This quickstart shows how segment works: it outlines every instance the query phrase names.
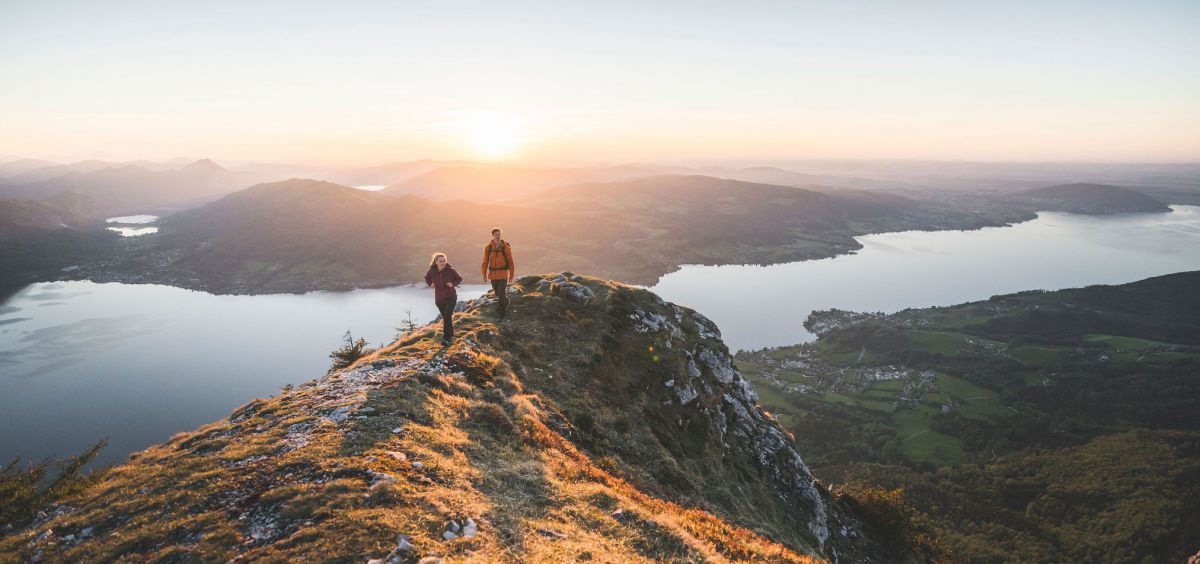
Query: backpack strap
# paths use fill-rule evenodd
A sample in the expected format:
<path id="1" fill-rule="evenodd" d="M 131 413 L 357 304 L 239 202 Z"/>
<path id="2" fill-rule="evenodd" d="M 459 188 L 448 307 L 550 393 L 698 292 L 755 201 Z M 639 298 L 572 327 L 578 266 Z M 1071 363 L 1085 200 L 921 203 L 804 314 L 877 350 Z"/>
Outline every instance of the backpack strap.
<path id="1" fill-rule="evenodd" d="M 509 245 L 505 241 L 500 248 L 496 249 L 494 245 L 488 242 L 489 262 L 488 270 L 509 270 L 510 266 L 507 252 L 506 251 Z M 491 267 L 491 255 L 498 252 L 501 254 L 504 261 L 504 266 L 495 268 Z"/>

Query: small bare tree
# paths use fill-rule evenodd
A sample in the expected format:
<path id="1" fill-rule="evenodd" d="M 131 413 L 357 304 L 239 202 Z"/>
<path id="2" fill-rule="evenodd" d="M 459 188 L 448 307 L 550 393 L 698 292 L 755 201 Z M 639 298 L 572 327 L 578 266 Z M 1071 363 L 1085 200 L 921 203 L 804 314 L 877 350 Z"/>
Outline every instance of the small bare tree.
<path id="1" fill-rule="evenodd" d="M 354 339 L 350 330 L 347 330 L 343 337 L 343 345 L 329 354 L 332 361 L 331 371 L 348 367 L 356 361 L 361 358 L 372 352 L 373 349 L 368 348 L 368 344 L 364 338 Z"/>
<path id="2" fill-rule="evenodd" d="M 400 321 L 400 326 L 395 329 L 397 333 L 395 338 L 398 340 L 402 335 L 409 333 L 417 329 L 418 325 L 413 318 L 411 308 L 406 310 L 406 317 Z"/>

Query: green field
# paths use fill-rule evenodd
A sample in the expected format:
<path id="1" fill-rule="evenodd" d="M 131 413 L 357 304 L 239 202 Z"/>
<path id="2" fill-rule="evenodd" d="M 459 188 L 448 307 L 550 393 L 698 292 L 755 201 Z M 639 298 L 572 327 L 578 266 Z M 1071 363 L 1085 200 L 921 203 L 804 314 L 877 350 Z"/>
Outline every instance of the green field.
<path id="1" fill-rule="evenodd" d="M 937 464 L 956 464 L 965 461 L 967 457 L 959 439 L 930 430 L 931 415 L 927 410 L 917 409 L 901 409 L 891 415 L 889 422 L 896 431 L 900 451 L 907 457 L 916 461 L 928 461 Z"/>
<path id="2" fill-rule="evenodd" d="M 1025 344 L 1009 348 L 1007 352 L 1013 357 L 1026 364 L 1037 366 L 1046 366 L 1060 364 L 1069 359 L 1072 349 L 1064 347 L 1058 347 L 1039 345 L 1033 345 Z"/>
<path id="3" fill-rule="evenodd" d="M 950 356 L 958 354 L 961 350 L 973 346 L 967 341 L 970 337 L 962 333 L 946 331 L 909 330 L 905 332 L 910 347 L 915 350 L 925 351 Z"/>
<path id="4" fill-rule="evenodd" d="M 879 399 L 856 396 L 850 396 L 839 393 L 827 393 L 822 396 L 823 400 L 831 403 L 862 408 L 885 413 L 891 412 L 893 408 L 890 402 Z"/>
<path id="5" fill-rule="evenodd" d="M 1148 340 L 1114 335 L 1100 334 L 1085 334 L 1082 339 L 1087 343 L 1107 346 L 1114 350 L 1139 351 L 1155 348 L 1161 348 L 1177 346 L 1169 343 Z"/>
<path id="6" fill-rule="evenodd" d="M 959 439 L 931 430 L 933 417 L 940 414 L 944 403 L 953 400 L 956 408 L 963 416 L 979 420 L 985 420 L 1008 411 L 1001 403 L 997 393 L 957 377 L 940 373 L 936 375 L 936 388 L 926 393 L 919 404 L 914 407 L 894 407 L 893 403 L 905 384 L 905 380 L 890 380 L 877 382 L 857 394 L 826 393 L 820 399 L 832 404 L 865 409 L 885 415 L 884 425 L 895 430 L 898 440 L 898 446 L 902 454 L 916 462 L 930 462 L 941 465 L 958 463 L 968 459 Z M 774 401 L 787 401 L 773 392 L 761 395 L 765 406 Z"/>

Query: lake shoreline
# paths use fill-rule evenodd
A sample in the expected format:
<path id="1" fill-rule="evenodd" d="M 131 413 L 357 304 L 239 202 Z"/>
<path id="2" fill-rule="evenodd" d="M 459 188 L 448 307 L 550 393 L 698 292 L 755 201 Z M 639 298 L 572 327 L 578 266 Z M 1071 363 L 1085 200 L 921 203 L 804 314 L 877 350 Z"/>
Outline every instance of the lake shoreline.
<path id="1" fill-rule="evenodd" d="M 347 329 L 372 345 L 391 339 L 409 311 L 420 324 L 436 317 L 432 291 L 421 284 L 391 284 L 369 289 L 261 294 L 220 294 L 165 284 L 64 280 L 24 287 L 2 303 L 0 332 L 0 371 L 11 377 L 1 379 L 0 406 L 15 422 L 0 442 L 24 458 L 78 452 L 101 436 L 112 436 L 109 452 L 117 456 L 222 415 L 247 400 L 318 375 L 329 366 L 328 356 Z M 1111 283 L 1114 273 L 1131 278 L 1199 268 L 1200 207 L 1187 207 L 1185 213 L 1119 218 L 1092 218 L 1053 213 L 1003 228 L 896 232 L 858 237 L 862 249 L 825 258 L 767 266 L 682 266 L 649 289 L 668 301 L 695 309 L 716 323 L 731 352 L 800 342 L 803 321 L 813 310 L 834 308 L 859 311 L 899 310 L 888 305 L 955 304 L 1017 290 Z M 1005 264 L 1014 252 L 1045 253 L 1048 242 L 1092 244 L 1106 237 L 1112 245 L 1091 249 L 1105 255 L 1087 257 L 1087 264 L 1113 265 L 1107 269 L 1076 269 L 1077 264 L 1053 254 L 999 286 L 987 275 L 970 278 L 956 271 L 929 271 L 931 256 L 976 272 L 980 259 L 987 264 Z M 477 284 L 459 289 L 461 300 L 487 293 L 488 287 Z M 901 286 L 915 286 L 923 292 L 914 296 L 886 296 Z M 69 424 L 54 416 L 70 405 L 77 420 Z M 967 256 L 938 253 L 942 247 L 971 250 Z M 948 282 L 951 286 L 926 285 L 919 275 Z M 1143 240 L 1128 235 L 1148 229 L 1157 235 Z M 1044 270 L 1062 271 L 1063 277 L 1046 278 Z M 1004 250 L 1022 241 L 1026 243 L 1017 252 Z M 1068 244 L 1066 257 L 1081 254 Z"/>
<path id="2" fill-rule="evenodd" d="M 301 295 L 312 292 L 349 292 L 362 289 L 377 289 L 421 283 L 421 278 L 401 277 L 350 282 L 313 279 L 265 282 L 228 275 L 213 275 L 176 267 L 176 263 L 185 256 L 185 248 L 155 249 L 158 233 L 149 234 L 119 237 L 111 251 L 92 262 L 47 268 L 36 274 L 26 272 L 23 280 L 1 280 L 0 300 L 6 299 L 28 285 L 44 282 L 73 281 L 90 281 L 100 283 L 147 284 L 164 285 L 218 295 Z M 800 248 L 777 245 L 750 249 L 730 248 L 719 251 L 723 255 L 712 261 L 650 263 L 591 269 L 565 264 L 561 268 L 539 269 L 548 272 L 570 270 L 646 287 L 657 285 L 665 277 L 689 266 L 723 266 L 745 264 L 776 265 L 826 259 L 855 254 L 863 248 L 860 238 L 874 235 L 911 232 L 968 232 L 991 228 L 1007 228 L 1037 220 L 1041 213 L 1070 213 L 1047 210 L 1034 211 L 1012 209 L 1004 213 L 974 215 L 968 221 L 961 218 L 919 219 L 892 218 L 897 222 L 896 228 L 874 224 L 859 225 L 854 234 L 838 234 L 835 241 L 829 233 L 810 239 L 798 239 L 792 244 L 808 245 Z M 1116 217 L 1132 215 L 1171 213 L 1161 212 L 1090 213 L 1073 214 L 1086 217 Z M 761 261 L 744 261 L 747 255 L 763 257 Z M 155 224 L 161 219 L 155 215 L 155 219 L 143 225 Z"/>
<path id="3" fill-rule="evenodd" d="M 71 273 L 25 283 L 21 288 L 41 282 L 82 281 L 110 283 L 162 285 L 220 295 L 256 296 L 261 295 L 301 295 L 314 292 L 350 292 L 363 289 L 379 289 L 420 283 L 424 280 L 403 278 L 352 283 L 310 281 L 294 284 L 269 283 L 261 287 L 241 281 L 222 281 L 169 267 L 175 258 L 170 251 L 153 257 L 146 270 L 139 271 L 128 267 L 114 268 L 107 262 L 89 265 L 71 265 L 79 268 Z M 825 248 L 807 248 L 789 253 L 784 258 L 751 264 L 766 266 L 826 259 L 855 254 L 863 248 L 860 238 L 878 234 L 911 232 L 968 232 L 991 228 L 1005 228 L 1036 220 L 1039 212 L 1033 212 L 1031 216 L 1017 221 L 997 222 L 981 221 L 966 225 L 943 228 L 935 225 L 912 227 L 895 230 L 864 230 L 850 237 L 852 243 L 840 244 L 824 241 Z M 725 266 L 746 264 L 735 259 L 745 253 L 737 252 L 721 262 L 674 263 L 669 269 L 649 269 L 653 272 L 633 274 L 620 268 L 593 272 L 567 267 L 546 272 L 577 271 L 635 285 L 649 287 L 656 285 L 666 276 L 690 266 Z M 123 238 L 122 244 L 126 246 L 113 260 L 119 260 L 145 244 L 150 235 Z M 778 247 L 763 247 L 762 252 L 778 250 Z M 14 292 L 0 296 L 0 300 L 11 296 Z"/>
<path id="4" fill-rule="evenodd" d="M 730 350 L 752 350 L 768 346 L 784 346 L 816 338 L 802 324 L 812 312 L 830 308 L 850 311 L 894 313 L 903 309 L 949 305 L 1018 291 L 1055 290 L 1099 284 L 1128 283 L 1143 277 L 1200 269 L 1200 239 L 1200 206 L 1173 206 L 1173 213 L 1144 213 L 1098 216 L 1042 211 L 1036 220 L 986 229 L 888 232 L 857 237 L 861 250 L 817 261 L 760 266 L 687 266 L 649 288 L 667 300 L 701 310 L 721 327 Z M 750 317 L 746 312 L 771 312 Z"/>

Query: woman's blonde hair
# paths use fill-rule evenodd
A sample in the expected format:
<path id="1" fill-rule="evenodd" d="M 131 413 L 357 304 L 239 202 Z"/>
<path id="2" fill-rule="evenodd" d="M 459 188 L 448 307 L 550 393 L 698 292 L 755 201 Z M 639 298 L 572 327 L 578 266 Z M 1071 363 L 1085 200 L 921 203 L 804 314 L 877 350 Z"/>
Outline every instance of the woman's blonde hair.
<path id="1" fill-rule="evenodd" d="M 439 257 L 446 258 L 446 254 L 442 252 L 436 252 L 432 254 L 431 259 L 430 267 L 436 267 L 436 262 Z"/>

